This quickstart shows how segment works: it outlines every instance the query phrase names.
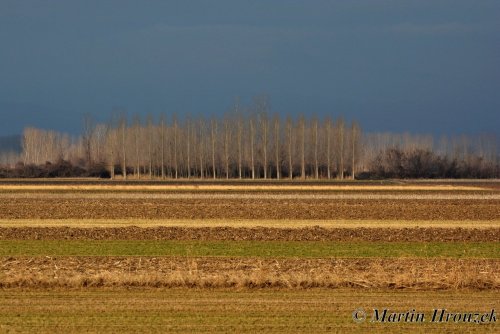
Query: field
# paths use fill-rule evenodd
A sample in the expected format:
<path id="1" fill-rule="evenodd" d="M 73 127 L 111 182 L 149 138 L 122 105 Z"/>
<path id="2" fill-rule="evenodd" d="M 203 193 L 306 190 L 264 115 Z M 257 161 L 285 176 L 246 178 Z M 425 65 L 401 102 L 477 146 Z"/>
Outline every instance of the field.
<path id="1" fill-rule="evenodd" d="M 191 333 L 195 332 L 214 333 L 332 333 L 389 333 L 396 332 L 427 333 L 431 332 L 448 333 L 479 333 L 496 332 L 498 324 L 414 323 L 408 323 L 400 326 L 390 323 L 353 323 L 351 315 L 355 307 L 363 307 L 367 310 L 374 306 L 382 306 L 396 310 L 406 310 L 414 308 L 432 316 L 432 304 L 450 310 L 474 310 L 486 312 L 498 305 L 498 295 L 483 291 L 372 291 L 345 289 L 250 289 L 239 290 L 217 289 L 125 289 L 90 288 L 83 290 L 7 290 L 3 292 L 0 307 L 0 327 L 3 332 L 22 330 L 42 333 L 67 332 L 156 332 Z"/>
<path id="2" fill-rule="evenodd" d="M 92 180 L 7 180 L 0 183 L 0 330 L 18 332 L 139 332 L 385 332 L 390 331 L 433 332 L 496 332 L 497 322 L 481 324 L 459 322 L 437 323 L 381 323 L 353 321 L 352 312 L 361 306 L 370 314 L 374 308 L 388 308 L 400 312 L 415 310 L 430 314 L 435 308 L 446 308 L 452 312 L 487 312 L 495 308 L 500 296 L 500 181 L 326 182 L 153 182 L 141 181 L 115 182 Z"/>

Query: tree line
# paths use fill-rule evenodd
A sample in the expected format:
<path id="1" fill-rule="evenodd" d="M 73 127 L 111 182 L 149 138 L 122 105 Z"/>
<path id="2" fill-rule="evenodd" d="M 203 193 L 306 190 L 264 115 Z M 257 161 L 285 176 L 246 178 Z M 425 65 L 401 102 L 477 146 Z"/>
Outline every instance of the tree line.
<path id="1" fill-rule="evenodd" d="M 354 177 L 360 148 L 361 129 L 356 122 L 348 124 L 342 119 L 333 120 L 301 117 L 295 120 L 290 117 L 283 119 L 264 111 L 245 117 L 236 111 L 219 119 L 187 118 L 180 120 L 173 116 L 169 120 L 164 115 L 155 120 L 151 117 L 143 119 L 137 116 L 129 120 L 123 114 L 108 124 L 93 124 L 88 118 L 84 123 L 82 135 L 75 139 L 55 132 L 31 128 L 25 129 L 23 137 L 23 163 L 39 165 L 48 161 L 53 163 L 63 159 L 84 167 L 102 166 L 108 170 L 111 178 L 168 178 L 172 179 L 187 178 L 211 179 L 230 178 L 270 179 Z"/>
<path id="2" fill-rule="evenodd" d="M 89 115 L 84 118 L 81 136 L 75 137 L 49 130 L 26 128 L 23 133 L 22 152 L 17 164 L 9 168 L 5 163 L 0 171 L 0 176 L 9 177 L 96 176 L 125 179 L 293 179 L 395 178 L 500 177 L 498 142 L 496 136 L 458 137 L 443 137 L 436 141 L 433 136 L 383 133 L 363 133 L 357 121 L 347 122 L 342 118 L 305 116 L 294 118 L 270 113 L 268 99 L 256 98 L 252 106 L 245 108 L 237 104 L 221 118 L 186 117 L 179 119 L 175 115 L 141 118 L 138 114 L 129 119 L 125 114 L 116 115 L 106 124 L 95 123 Z"/>

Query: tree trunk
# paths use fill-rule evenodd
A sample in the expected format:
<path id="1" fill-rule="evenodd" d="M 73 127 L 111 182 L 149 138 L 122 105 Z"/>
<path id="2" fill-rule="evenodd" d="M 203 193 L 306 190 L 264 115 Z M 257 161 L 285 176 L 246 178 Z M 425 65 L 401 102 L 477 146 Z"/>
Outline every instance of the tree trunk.
<path id="1" fill-rule="evenodd" d="M 239 179 L 242 179 L 242 135 L 243 127 L 242 120 L 240 117 L 238 120 L 238 131 L 237 135 L 238 153 L 238 171 Z"/>
<path id="2" fill-rule="evenodd" d="M 327 178 L 330 179 L 331 179 L 331 123 L 329 119 L 328 119 L 325 124 L 326 128 L 326 132 L 327 150 L 326 152 L 327 156 Z"/>
<path id="3" fill-rule="evenodd" d="M 152 172 L 153 166 L 153 152 L 152 141 L 153 133 L 152 120 L 150 114 L 148 117 L 148 150 L 149 170 L 149 179 L 153 179 L 153 170 Z"/>
<path id="4" fill-rule="evenodd" d="M 121 123 L 122 141 L 122 154 L 123 164 L 122 171 L 123 179 L 126 180 L 127 178 L 127 172 L 126 153 L 126 116 L 124 115 L 123 114 Z"/>
<path id="5" fill-rule="evenodd" d="M 356 168 L 355 160 L 357 152 L 357 146 L 359 135 L 360 130 L 358 125 L 355 121 L 354 123 L 353 121 L 351 129 L 351 133 L 352 147 L 351 146 L 352 152 L 352 177 L 353 181 L 355 178 L 355 174 Z"/>
<path id="6" fill-rule="evenodd" d="M 305 123 L 304 118 L 301 117 L 300 122 L 299 120 L 300 125 L 301 137 L 301 178 L 304 179 L 305 179 L 306 175 L 305 174 Z"/>
<path id="7" fill-rule="evenodd" d="M 318 123 L 316 119 L 314 119 L 313 122 L 314 150 L 315 170 L 315 179 L 318 179 L 319 177 L 318 155 Z"/>
<path id="8" fill-rule="evenodd" d="M 163 115 L 162 114 L 160 122 L 161 124 L 161 178 L 164 179 L 165 179 L 165 133 L 165 119 Z"/>
<path id="9" fill-rule="evenodd" d="M 211 134 L 212 152 L 212 161 L 213 177 L 214 181 L 216 178 L 216 173 L 215 156 L 215 152 L 216 130 L 216 121 L 214 120 L 212 120 L 211 125 Z"/>
<path id="10" fill-rule="evenodd" d="M 255 131 L 254 126 L 253 119 L 250 119 L 250 138 L 251 158 L 251 169 L 252 179 L 255 179 L 255 170 L 254 151 L 254 141 Z"/>
<path id="11" fill-rule="evenodd" d="M 345 127 L 343 119 L 339 119 L 337 123 L 338 123 L 338 130 L 337 132 L 339 136 L 339 157 L 340 161 L 339 168 L 339 176 L 342 181 L 344 178 L 344 139 L 345 133 L 344 129 Z"/>
<path id="12" fill-rule="evenodd" d="M 203 179 L 204 177 L 204 164 L 203 159 L 204 149 L 204 139 L 205 141 L 204 134 L 204 123 L 202 119 L 200 119 L 199 124 L 199 152 L 200 172 L 200 178 Z"/>
<path id="13" fill-rule="evenodd" d="M 82 136 L 85 152 L 85 157 L 87 167 L 92 165 L 92 151 L 91 153 L 92 147 L 92 143 L 94 132 L 94 127 L 92 118 L 90 114 L 86 113 L 84 116 L 83 123 L 83 138 Z"/>
<path id="14" fill-rule="evenodd" d="M 289 176 L 290 180 L 294 179 L 293 178 L 293 169 L 292 144 L 293 140 L 292 135 L 293 127 L 292 120 L 290 119 L 287 120 L 288 136 L 288 148 Z"/>
<path id="15" fill-rule="evenodd" d="M 265 115 L 261 115 L 261 122 L 262 128 L 263 134 L 262 132 L 263 139 L 262 146 L 264 158 L 264 179 L 267 179 L 267 168 L 268 164 L 267 157 L 268 135 L 268 124 L 267 115 L 263 114 Z"/>
<path id="16" fill-rule="evenodd" d="M 134 134 L 135 164 L 135 172 L 137 179 L 140 179 L 140 167 L 139 148 L 140 144 L 139 143 L 139 139 L 141 130 L 140 121 L 138 117 L 135 117 L 134 124 Z"/>
<path id="17" fill-rule="evenodd" d="M 279 150 L 279 146 L 280 126 L 279 120 L 278 116 L 275 120 L 275 152 L 276 164 L 277 178 L 279 181 L 280 177 L 280 169 Z"/>
<path id="18" fill-rule="evenodd" d="M 173 123 L 174 131 L 174 174 L 175 179 L 178 179 L 178 165 L 177 148 L 178 132 L 178 128 L 177 121 L 178 120 L 174 119 L 174 125 Z"/>
<path id="19" fill-rule="evenodd" d="M 226 179 L 229 179 L 229 153 L 230 133 L 230 128 L 229 120 L 227 119 L 225 120 L 224 121 L 224 153 L 225 165 Z"/>
<path id="20" fill-rule="evenodd" d="M 190 155 L 191 143 L 191 139 L 190 122 L 188 118 L 186 125 L 186 131 L 187 139 L 186 137 L 187 145 L 187 178 L 190 179 L 191 173 Z"/>

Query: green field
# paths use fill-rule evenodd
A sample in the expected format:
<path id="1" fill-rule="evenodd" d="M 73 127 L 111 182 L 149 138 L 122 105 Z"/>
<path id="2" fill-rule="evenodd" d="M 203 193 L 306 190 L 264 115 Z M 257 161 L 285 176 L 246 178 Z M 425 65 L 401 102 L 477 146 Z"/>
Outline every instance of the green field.
<path id="1" fill-rule="evenodd" d="M 205 256 L 216 257 L 292 257 L 315 258 L 335 257 L 350 258 L 381 257 L 440 257 L 463 258 L 500 258 L 500 251 L 499 244 L 495 242 L 329 242 L 273 241 L 198 241 L 164 240 L 159 241 L 149 240 L 144 241 L 132 240 L 92 240 L 88 241 L 72 240 L 1 240 L 0 245 L 0 256 L 188 256 L 201 257 Z"/>

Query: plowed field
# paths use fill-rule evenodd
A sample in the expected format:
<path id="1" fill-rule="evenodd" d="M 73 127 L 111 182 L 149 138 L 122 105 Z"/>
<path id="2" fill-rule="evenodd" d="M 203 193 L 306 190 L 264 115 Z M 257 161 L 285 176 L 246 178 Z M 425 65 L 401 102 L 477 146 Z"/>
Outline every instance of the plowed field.
<path id="1" fill-rule="evenodd" d="M 484 242 L 495 241 L 500 243 L 500 228 L 484 228 L 480 229 L 468 228 L 370 228 L 363 227 L 357 228 L 324 228 L 320 227 L 302 228 L 274 228 L 260 227 L 244 228 L 222 227 L 127 227 L 105 228 L 81 228 L 69 227 L 0 227 L 0 240 L 29 240 L 33 239 L 40 240 L 194 240 L 271 241 L 361 241 L 402 242 L 426 242 L 455 241 Z"/>
<path id="2" fill-rule="evenodd" d="M 0 203 L 0 219 L 107 219 L 133 218 L 144 219 L 280 219 L 284 220 L 297 219 L 343 219 L 414 220 L 500 220 L 500 200 L 357 200 L 267 200 L 245 199 L 212 200 L 208 199 L 193 200 L 183 199 L 159 200 L 149 199 L 145 200 L 135 199 L 120 200 L 100 199 L 44 199 L 42 194 L 41 198 L 33 199 L 3 199 Z"/>

